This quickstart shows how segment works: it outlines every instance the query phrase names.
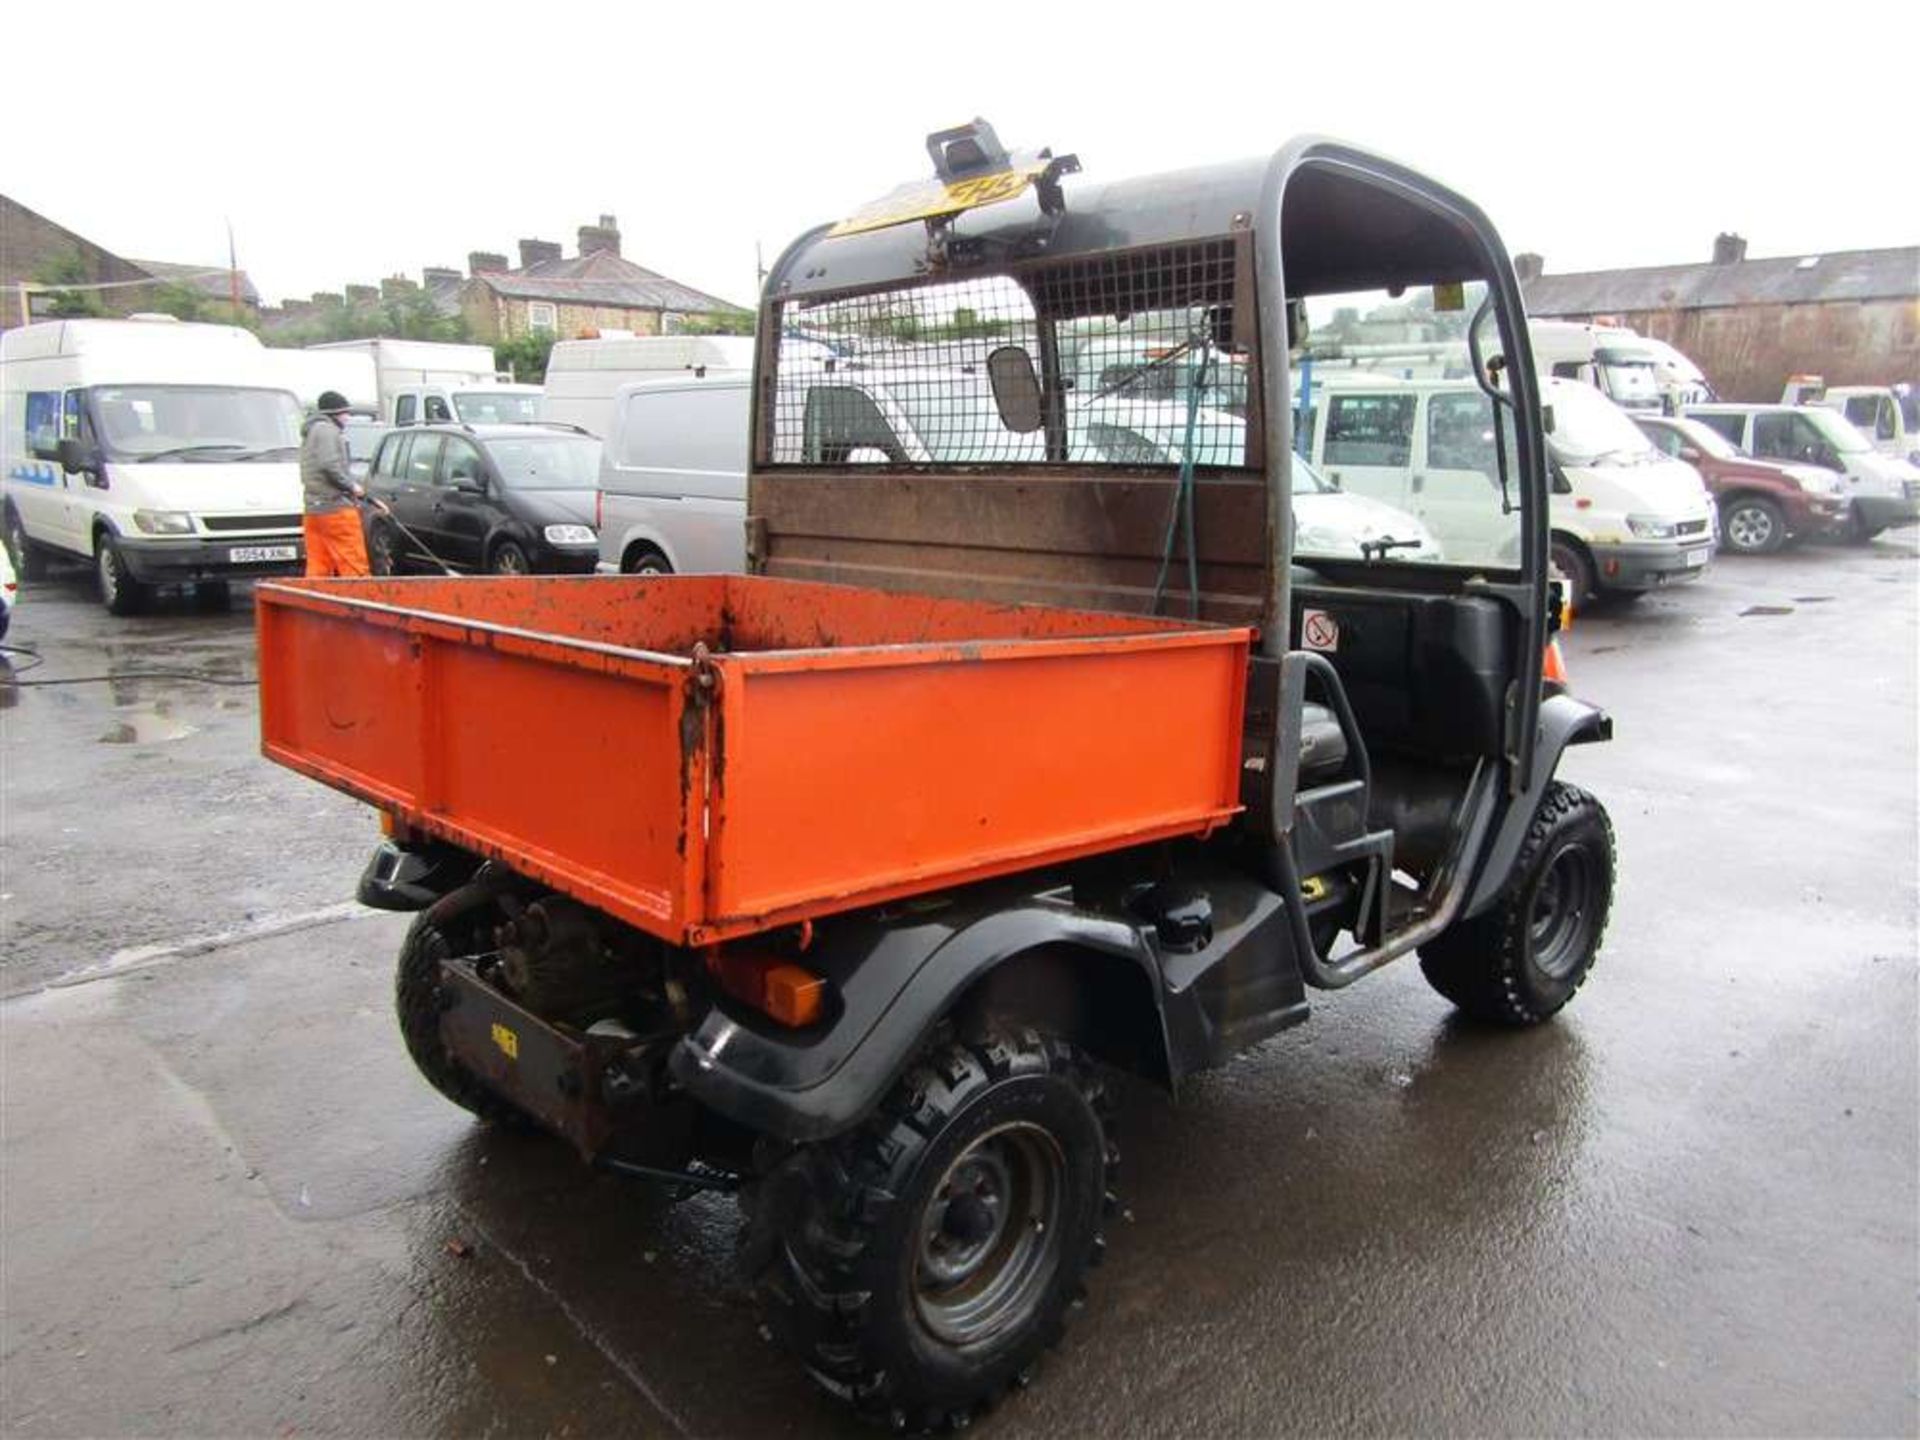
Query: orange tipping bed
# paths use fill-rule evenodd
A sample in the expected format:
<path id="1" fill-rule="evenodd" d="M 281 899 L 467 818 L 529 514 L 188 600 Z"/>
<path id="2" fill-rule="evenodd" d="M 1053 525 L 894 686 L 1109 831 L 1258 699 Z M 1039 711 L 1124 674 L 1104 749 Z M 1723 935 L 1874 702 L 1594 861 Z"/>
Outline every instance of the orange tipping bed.
<path id="1" fill-rule="evenodd" d="M 266 756 L 389 811 L 406 827 L 465 845 L 676 944 L 706 944 L 837 911 L 1144 842 L 1211 831 L 1238 811 L 1242 713 L 1251 630 L 1121 615 L 983 603 L 730 575 L 287 581 L 258 587 L 262 743 Z"/>

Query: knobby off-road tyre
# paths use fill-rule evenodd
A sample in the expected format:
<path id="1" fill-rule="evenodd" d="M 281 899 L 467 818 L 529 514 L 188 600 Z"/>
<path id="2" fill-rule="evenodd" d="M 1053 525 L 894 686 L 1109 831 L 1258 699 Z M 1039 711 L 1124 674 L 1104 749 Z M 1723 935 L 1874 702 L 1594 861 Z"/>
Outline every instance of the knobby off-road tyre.
<path id="1" fill-rule="evenodd" d="M 1488 911 L 1453 926 L 1420 949 L 1420 965 L 1431 986 L 1465 1013 L 1482 1021 L 1527 1027 L 1548 1020 L 1572 998 L 1592 968 L 1609 916 L 1615 869 L 1615 846 L 1610 818 L 1595 797 L 1574 786 L 1554 781 L 1543 798 L 1521 848 L 1508 889 Z"/>
<path id="2" fill-rule="evenodd" d="M 447 922 L 446 930 L 435 920 L 438 904 L 416 916 L 400 951 L 396 977 L 396 1011 L 406 1048 L 422 1076 L 446 1098 L 486 1122 L 506 1129 L 532 1129 L 531 1119 L 454 1062 L 443 1047 L 439 1026 L 443 1006 L 439 967 L 443 959 L 469 952 L 491 907 L 469 912 Z"/>
<path id="3" fill-rule="evenodd" d="M 862 1416 L 900 1430 L 957 1429 L 1009 1389 L 1026 1383 L 1040 1354 L 1058 1342 L 1068 1313 L 1084 1298 L 1084 1276 L 1104 1250 L 1103 1221 L 1115 1205 L 1108 1187 L 1118 1156 L 1107 1135 L 1104 1091 L 1086 1062 L 1065 1042 L 1027 1030 L 993 1030 L 966 1042 L 941 1042 L 898 1083 L 872 1119 L 843 1138 L 798 1150 L 748 1192 L 742 1259 L 756 1286 L 768 1328 L 829 1392 L 851 1403 Z"/>

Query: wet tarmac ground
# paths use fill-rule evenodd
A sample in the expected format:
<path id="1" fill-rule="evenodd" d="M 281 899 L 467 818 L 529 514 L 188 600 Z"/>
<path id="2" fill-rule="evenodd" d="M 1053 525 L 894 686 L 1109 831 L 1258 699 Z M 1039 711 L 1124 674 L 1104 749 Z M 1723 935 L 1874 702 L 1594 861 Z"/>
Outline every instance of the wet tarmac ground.
<path id="1" fill-rule="evenodd" d="M 1119 1114 L 1125 1209 L 1088 1307 L 1034 1384 L 975 1427 L 987 1435 L 1556 1434 L 1912 1434 L 1920 1429 L 1920 1021 L 1916 820 L 1920 568 L 1912 535 L 1716 565 L 1702 583 L 1582 619 L 1566 644 L 1576 690 L 1615 714 L 1616 742 L 1573 752 L 1562 773 L 1603 797 L 1619 832 L 1621 883 L 1601 965 L 1558 1023 L 1518 1035 L 1461 1024 L 1408 962 L 1316 1003 L 1314 1018 L 1171 1099 L 1134 1087 Z M 133 621 L 106 617 L 77 573 L 26 587 L 9 642 L 20 681 L 114 674 L 113 680 L 0 692 L 0 1355 L 0 1433 L 10 1435 L 697 1435 L 863 1433 L 764 1341 L 730 1260 L 737 1215 L 722 1197 L 683 1202 L 582 1169 L 558 1144 L 475 1128 L 412 1075 L 391 1022 L 390 967 L 405 921 L 349 904 L 374 825 L 362 807 L 259 760 L 252 689 L 252 657 L 245 594 L 225 613 L 178 602 Z"/>

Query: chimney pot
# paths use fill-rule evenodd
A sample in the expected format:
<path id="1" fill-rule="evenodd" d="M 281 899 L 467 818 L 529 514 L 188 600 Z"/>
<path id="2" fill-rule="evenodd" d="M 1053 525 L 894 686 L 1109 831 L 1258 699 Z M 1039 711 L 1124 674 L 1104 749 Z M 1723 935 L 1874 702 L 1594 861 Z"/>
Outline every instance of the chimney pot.
<path id="1" fill-rule="evenodd" d="M 1520 283 L 1525 284 L 1539 278 L 1544 273 L 1544 258 L 1537 253 L 1523 252 L 1512 257 L 1516 277 Z"/>
<path id="2" fill-rule="evenodd" d="M 562 256 L 562 247 L 558 242 L 524 238 L 518 241 L 518 247 L 521 263 L 520 269 L 528 269 L 539 263 L 559 260 Z"/>
<path id="3" fill-rule="evenodd" d="M 457 284 L 462 278 L 460 270 L 450 267 L 433 266 L 423 268 L 421 284 L 426 288 L 433 288 Z"/>
<path id="4" fill-rule="evenodd" d="M 346 303 L 350 305 L 376 302 L 380 297 L 380 290 L 377 286 L 362 284 L 349 284 L 344 287 Z"/>
<path id="5" fill-rule="evenodd" d="M 495 252 L 477 252 L 469 252 L 468 259 L 470 275 L 477 276 L 487 273 L 498 273 L 506 271 L 509 267 L 508 260 L 504 254 Z"/>
<path id="6" fill-rule="evenodd" d="M 577 233 L 579 252 L 582 256 L 603 252 L 619 255 L 621 248 L 621 236 L 613 215 L 601 214 L 598 225 L 580 226 Z"/>
<path id="7" fill-rule="evenodd" d="M 1748 244 L 1745 238 L 1733 232 L 1721 232 L 1715 239 L 1713 249 L 1713 263 L 1717 265 L 1726 265 L 1737 264 L 1744 261 Z"/>

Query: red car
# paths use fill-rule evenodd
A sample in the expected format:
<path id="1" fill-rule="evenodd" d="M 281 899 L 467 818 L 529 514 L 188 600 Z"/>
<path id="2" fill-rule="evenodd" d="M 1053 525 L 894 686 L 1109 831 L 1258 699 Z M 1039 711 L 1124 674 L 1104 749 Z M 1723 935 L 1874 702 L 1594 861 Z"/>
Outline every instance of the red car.
<path id="1" fill-rule="evenodd" d="M 1722 549 L 1741 554 L 1765 554 L 1777 551 L 1790 539 L 1845 533 L 1850 506 L 1839 476 L 1821 467 L 1752 458 L 1739 451 L 1718 432 L 1694 419 L 1651 415 L 1632 416 L 1657 449 L 1696 467 L 1717 502 Z"/>

